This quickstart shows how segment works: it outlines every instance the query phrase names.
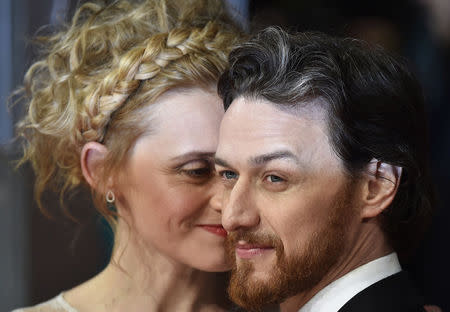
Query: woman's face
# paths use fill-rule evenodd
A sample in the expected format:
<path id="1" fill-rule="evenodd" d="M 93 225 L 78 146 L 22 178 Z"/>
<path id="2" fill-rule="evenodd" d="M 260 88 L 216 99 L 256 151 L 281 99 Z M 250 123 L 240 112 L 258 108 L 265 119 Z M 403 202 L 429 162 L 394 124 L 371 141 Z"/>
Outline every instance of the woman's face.
<path id="1" fill-rule="evenodd" d="M 121 213 L 131 220 L 131 226 L 149 250 L 157 252 L 180 263 L 205 271 L 224 271 L 230 268 L 225 261 L 224 244 L 226 234 L 221 225 L 221 215 L 218 209 L 217 189 L 220 184 L 214 172 L 213 157 L 217 146 L 220 122 L 224 113 L 221 99 L 214 93 L 194 88 L 167 92 L 151 106 L 148 121 L 152 130 L 138 139 L 131 153 L 128 163 L 116 188 L 116 203 Z"/>

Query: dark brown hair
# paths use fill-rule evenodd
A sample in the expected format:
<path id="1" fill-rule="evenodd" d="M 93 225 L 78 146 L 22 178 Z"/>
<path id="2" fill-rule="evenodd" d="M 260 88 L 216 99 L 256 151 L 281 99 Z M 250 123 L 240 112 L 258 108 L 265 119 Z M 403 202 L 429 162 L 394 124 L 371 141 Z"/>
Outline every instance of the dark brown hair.
<path id="1" fill-rule="evenodd" d="M 218 89 L 226 108 L 239 96 L 258 97 L 266 99 L 281 107 L 307 105 L 311 99 L 322 98 L 326 104 L 328 133 L 332 147 L 343 162 L 348 173 L 355 178 L 362 173 L 373 158 L 403 168 L 399 189 L 392 204 L 381 216 L 381 224 L 396 251 L 402 256 L 407 255 L 419 241 L 430 221 L 434 197 L 428 160 L 428 132 L 425 118 L 424 101 L 420 85 L 403 62 L 389 55 L 380 48 L 352 38 L 337 38 L 319 33 L 304 33 L 290 34 L 277 27 L 269 27 L 259 33 L 250 40 L 232 51 L 229 57 L 229 67 L 220 78 Z"/>

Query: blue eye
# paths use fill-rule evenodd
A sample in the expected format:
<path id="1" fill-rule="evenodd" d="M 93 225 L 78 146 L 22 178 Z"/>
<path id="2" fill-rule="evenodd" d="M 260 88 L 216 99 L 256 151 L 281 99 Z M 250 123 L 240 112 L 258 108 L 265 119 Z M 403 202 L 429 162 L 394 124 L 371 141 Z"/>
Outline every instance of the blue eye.
<path id="1" fill-rule="evenodd" d="M 286 181 L 282 178 L 278 176 L 274 175 L 268 175 L 266 178 L 267 181 L 269 182 L 276 183 L 283 182 Z"/>
<path id="2" fill-rule="evenodd" d="M 227 170 L 225 170 L 220 173 L 223 178 L 227 180 L 236 179 L 238 176 L 235 172 Z"/>

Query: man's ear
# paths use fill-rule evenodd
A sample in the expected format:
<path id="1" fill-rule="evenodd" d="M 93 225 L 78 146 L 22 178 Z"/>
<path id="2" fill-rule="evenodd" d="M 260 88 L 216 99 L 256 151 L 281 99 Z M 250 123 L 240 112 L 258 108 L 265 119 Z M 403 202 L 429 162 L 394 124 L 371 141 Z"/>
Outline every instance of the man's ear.
<path id="1" fill-rule="evenodd" d="M 375 217 L 384 211 L 392 202 L 396 194 L 400 181 L 403 168 L 372 159 L 367 168 L 367 172 L 364 174 L 362 192 L 363 208 L 361 212 L 362 213 L 361 218 L 371 218 Z"/>
<path id="2" fill-rule="evenodd" d="M 104 192 L 106 186 L 102 183 L 101 179 L 103 178 L 102 171 L 103 164 L 108 152 L 107 148 L 103 144 L 96 142 L 87 142 L 83 147 L 81 153 L 81 166 L 83 175 L 86 180 L 91 187 L 99 192 Z M 98 188 L 101 187 L 101 189 Z"/>

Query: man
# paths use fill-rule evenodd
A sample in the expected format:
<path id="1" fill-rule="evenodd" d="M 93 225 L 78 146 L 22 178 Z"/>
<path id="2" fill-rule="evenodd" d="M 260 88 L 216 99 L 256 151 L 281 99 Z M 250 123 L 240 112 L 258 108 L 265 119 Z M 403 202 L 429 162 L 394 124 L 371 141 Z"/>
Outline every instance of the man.
<path id="1" fill-rule="evenodd" d="M 423 311 L 422 303 L 399 264 L 399 258 L 406 258 L 422 234 L 430 219 L 433 196 L 427 160 L 427 146 L 423 98 L 418 84 L 404 65 L 381 50 L 354 39 L 338 39 L 315 33 L 288 34 L 279 28 L 268 28 L 246 43 L 235 49 L 230 56 L 230 67 L 223 75 L 218 86 L 227 111 L 221 125 L 220 139 L 216 157 L 216 168 L 223 180 L 224 194 L 222 213 L 223 225 L 228 232 L 228 250 L 234 265 L 229 290 L 232 299 L 247 310 L 258 311 L 267 306 L 279 304 L 282 312 L 299 311 L 329 312 L 340 311 Z"/>

